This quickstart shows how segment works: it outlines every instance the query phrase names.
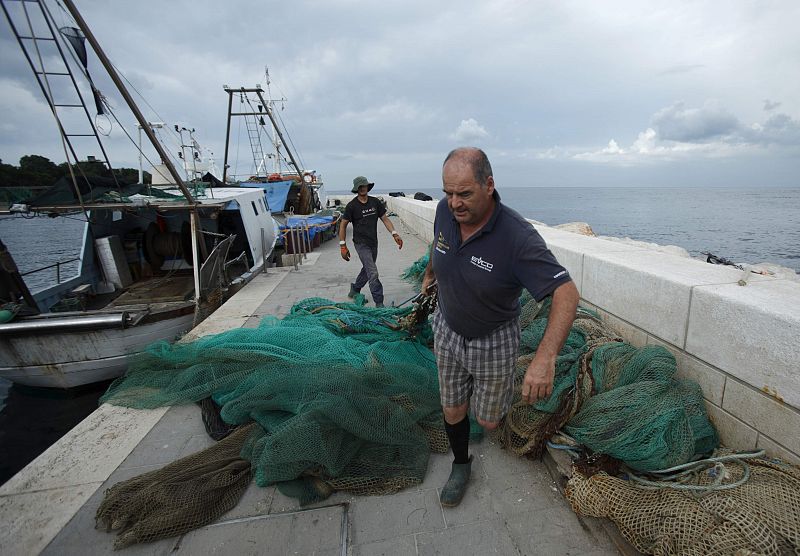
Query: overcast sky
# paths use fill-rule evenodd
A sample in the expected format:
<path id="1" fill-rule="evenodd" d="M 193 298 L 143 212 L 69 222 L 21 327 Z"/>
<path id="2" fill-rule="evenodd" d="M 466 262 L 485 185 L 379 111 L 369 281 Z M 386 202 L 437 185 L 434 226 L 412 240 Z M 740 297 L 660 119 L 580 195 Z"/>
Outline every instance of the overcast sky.
<path id="1" fill-rule="evenodd" d="M 800 4 L 797 0 L 652 2 L 640 1 L 567 1 L 296 0 L 285 2 L 227 1 L 75 0 L 108 56 L 153 108 L 137 97 L 148 118 L 193 128 L 201 145 L 211 150 L 222 167 L 228 97 L 221 87 L 265 85 L 264 68 L 269 66 L 273 96 L 288 99 L 280 113 L 307 168 L 321 172 L 330 191 L 348 188 L 354 176 L 364 174 L 384 190 L 440 187 L 440 163 L 450 149 L 463 144 L 483 147 L 492 161 L 498 186 L 800 186 Z M 15 165 L 21 155 L 38 152 L 57 162 L 65 160 L 53 119 L 6 21 L 0 22 L 0 158 Z M 134 120 L 91 52 L 88 69 L 134 138 Z M 245 125 L 233 122 L 230 161 L 239 173 L 251 172 L 252 160 Z M 136 150 L 114 122 L 108 148 L 114 166 L 137 166 Z M 49 4 L 59 26 L 70 24 L 60 7 Z M 170 151 L 179 150 L 174 136 L 164 133 Z"/>

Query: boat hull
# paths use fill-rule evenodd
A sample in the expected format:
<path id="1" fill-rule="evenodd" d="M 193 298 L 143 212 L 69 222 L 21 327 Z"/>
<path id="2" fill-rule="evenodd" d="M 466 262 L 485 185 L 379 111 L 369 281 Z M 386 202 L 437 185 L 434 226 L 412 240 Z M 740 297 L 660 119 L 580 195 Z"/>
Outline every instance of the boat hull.
<path id="1" fill-rule="evenodd" d="M 115 378 L 125 373 L 132 357 L 141 352 L 150 344 L 159 340 L 174 341 L 193 327 L 194 313 L 183 308 L 152 315 L 133 327 L 104 327 L 91 330 L 60 331 L 50 332 L 44 327 L 39 333 L 22 335 L 6 334 L 0 335 L 0 377 L 22 385 L 65 389 Z"/>

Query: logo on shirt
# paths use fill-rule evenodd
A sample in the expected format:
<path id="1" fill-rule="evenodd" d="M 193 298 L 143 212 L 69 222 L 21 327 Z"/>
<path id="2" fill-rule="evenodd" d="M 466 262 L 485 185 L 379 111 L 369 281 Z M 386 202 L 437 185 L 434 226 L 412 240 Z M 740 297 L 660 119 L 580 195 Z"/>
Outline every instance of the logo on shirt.
<path id="1" fill-rule="evenodd" d="M 363 208 L 362 211 L 362 217 L 367 217 L 371 215 L 376 213 L 377 209 L 376 207 L 371 207 L 369 208 Z"/>
<path id="2" fill-rule="evenodd" d="M 449 244 L 446 241 L 442 233 L 440 232 L 437 238 L 435 249 L 441 254 L 445 254 L 450 248 Z"/>
<path id="3" fill-rule="evenodd" d="M 494 265 L 491 263 L 482 259 L 481 257 L 472 256 L 470 261 L 472 264 L 485 271 L 490 272 L 492 271 Z"/>
<path id="4" fill-rule="evenodd" d="M 555 279 L 556 279 L 566 274 L 568 272 L 565 270 L 563 270 L 561 271 L 552 277 Z"/>

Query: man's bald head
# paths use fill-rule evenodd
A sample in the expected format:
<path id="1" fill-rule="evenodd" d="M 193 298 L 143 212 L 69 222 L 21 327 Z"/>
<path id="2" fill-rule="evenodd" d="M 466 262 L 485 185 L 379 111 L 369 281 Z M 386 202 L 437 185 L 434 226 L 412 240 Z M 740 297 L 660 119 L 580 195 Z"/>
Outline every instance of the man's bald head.
<path id="1" fill-rule="evenodd" d="M 480 149 L 473 147 L 460 147 L 451 151 L 444 160 L 443 169 L 449 163 L 466 165 L 470 168 L 477 183 L 484 187 L 487 183 L 487 179 L 493 175 L 491 165 L 486 154 Z"/>

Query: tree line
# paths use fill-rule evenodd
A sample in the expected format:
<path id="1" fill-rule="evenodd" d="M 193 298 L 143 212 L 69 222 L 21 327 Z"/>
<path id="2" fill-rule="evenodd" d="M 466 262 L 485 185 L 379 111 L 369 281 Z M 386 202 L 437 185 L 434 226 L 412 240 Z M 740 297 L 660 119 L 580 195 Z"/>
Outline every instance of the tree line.
<path id="1" fill-rule="evenodd" d="M 39 189 L 51 186 L 62 177 L 70 177 L 69 167 L 67 163 L 56 164 L 45 157 L 38 155 L 27 155 L 20 158 L 18 166 L 7 164 L 0 160 L 0 188 Z M 111 177 L 110 173 L 102 161 L 81 161 L 76 165 L 80 168 L 75 170 L 76 175 Z M 120 183 L 133 184 L 138 182 L 138 169 L 128 168 L 116 168 L 112 171 Z M 144 183 L 150 183 L 151 176 L 148 172 L 144 172 Z"/>

